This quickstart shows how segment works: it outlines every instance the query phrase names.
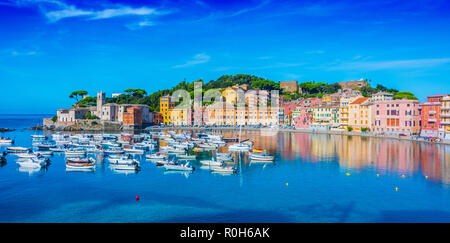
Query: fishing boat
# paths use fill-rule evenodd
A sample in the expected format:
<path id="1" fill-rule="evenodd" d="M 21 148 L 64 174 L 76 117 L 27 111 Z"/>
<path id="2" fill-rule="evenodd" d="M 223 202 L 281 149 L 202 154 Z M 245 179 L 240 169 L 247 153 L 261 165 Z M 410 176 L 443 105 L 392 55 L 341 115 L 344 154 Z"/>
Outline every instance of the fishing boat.
<path id="1" fill-rule="evenodd" d="M 47 143 L 39 143 L 41 144 L 36 144 L 38 145 L 34 146 L 38 148 L 38 150 L 44 150 L 42 151 L 49 150 L 51 148 L 56 148 L 56 145 Z"/>
<path id="2" fill-rule="evenodd" d="M 30 150 L 30 148 L 18 147 L 7 147 L 7 151 L 13 153 L 28 153 Z"/>
<path id="3" fill-rule="evenodd" d="M 69 158 L 65 160 L 68 162 L 71 163 L 95 163 L 95 160 L 92 158 Z"/>
<path id="4" fill-rule="evenodd" d="M 69 170 L 91 170 L 95 169 L 95 160 L 91 158 L 87 159 L 83 159 L 79 158 L 77 159 L 68 159 L 66 162 L 66 169 Z"/>
<path id="5" fill-rule="evenodd" d="M 189 165 L 189 162 L 185 164 L 179 164 L 175 165 L 165 164 L 164 167 L 166 170 L 183 171 L 194 171 L 195 168 Z"/>

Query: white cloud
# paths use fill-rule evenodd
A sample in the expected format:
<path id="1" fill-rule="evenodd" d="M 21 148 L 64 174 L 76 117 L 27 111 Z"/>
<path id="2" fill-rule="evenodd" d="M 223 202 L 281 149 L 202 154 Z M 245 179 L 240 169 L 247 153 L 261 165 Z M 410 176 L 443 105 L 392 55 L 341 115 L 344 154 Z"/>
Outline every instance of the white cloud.
<path id="1" fill-rule="evenodd" d="M 126 25 L 127 28 L 131 30 L 141 29 L 147 27 L 154 26 L 157 24 L 155 23 L 156 22 L 145 20 L 142 21 Z"/>
<path id="2" fill-rule="evenodd" d="M 210 56 L 205 54 L 206 53 L 201 53 L 197 54 L 189 61 L 183 64 L 179 65 L 173 66 L 173 68 L 181 68 L 193 66 L 195 65 L 204 63 L 209 62 L 210 58 Z"/>
<path id="3" fill-rule="evenodd" d="M 13 50 L 10 52 L 11 56 L 31 56 L 38 55 L 38 52 L 36 51 L 21 51 Z"/>
<path id="4" fill-rule="evenodd" d="M 148 15 L 157 14 L 157 12 L 155 9 L 144 7 L 138 8 L 124 7 L 120 7 L 122 8 L 110 9 L 105 9 L 101 11 L 95 12 L 94 13 L 92 19 L 103 19 L 117 17 L 129 15 L 133 15 L 144 16 Z"/>
<path id="5" fill-rule="evenodd" d="M 358 62 L 353 62 L 341 63 L 337 65 L 327 68 L 330 70 L 363 70 L 370 71 L 374 70 L 393 69 L 403 69 L 420 68 L 431 67 L 450 63 L 450 58 L 430 58 L 428 59 L 418 59 L 404 60 L 382 61 Z"/>
<path id="6" fill-rule="evenodd" d="M 56 22 L 62 19 L 67 18 L 82 16 L 88 16 L 93 14 L 93 12 L 91 11 L 80 10 L 73 6 L 68 6 L 64 9 L 60 10 L 45 12 L 44 11 L 44 15 L 52 22 Z"/>
<path id="7" fill-rule="evenodd" d="M 30 7 L 37 6 L 46 18 L 51 22 L 56 22 L 62 19 L 68 18 L 81 17 L 85 17 L 90 20 L 105 19 L 126 16 L 142 16 L 159 15 L 168 14 L 169 12 L 158 11 L 154 8 L 150 8 L 145 6 L 139 7 L 136 8 L 124 5 L 115 5 L 118 7 L 111 8 L 111 7 L 95 9 L 82 9 L 74 5 L 67 4 L 66 2 L 58 0 L 27 0 L 17 1 L 14 2 L 16 7 Z"/>

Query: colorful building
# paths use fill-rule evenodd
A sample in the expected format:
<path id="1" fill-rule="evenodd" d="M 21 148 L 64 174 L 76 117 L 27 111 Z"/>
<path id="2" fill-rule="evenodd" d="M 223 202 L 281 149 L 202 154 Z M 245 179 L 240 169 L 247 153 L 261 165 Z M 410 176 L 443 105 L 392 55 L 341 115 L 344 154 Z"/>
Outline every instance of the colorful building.
<path id="1" fill-rule="evenodd" d="M 347 128 L 349 120 L 349 104 L 359 98 L 362 98 L 362 96 L 358 96 L 346 95 L 347 96 L 342 96 L 340 99 L 340 112 L 339 116 L 340 120 L 340 124 L 339 128 L 344 130 Z"/>
<path id="2" fill-rule="evenodd" d="M 379 92 L 372 95 L 372 101 L 375 102 L 391 100 L 393 100 L 393 94 L 384 92 Z"/>
<path id="3" fill-rule="evenodd" d="M 179 108 L 175 108 L 171 110 L 170 115 L 170 119 L 171 125 L 180 126 L 185 126 L 192 125 L 192 109 L 188 108 L 184 109 Z"/>
<path id="4" fill-rule="evenodd" d="M 450 95 L 446 95 L 448 96 L 444 96 L 441 101 L 441 115 L 440 113 L 441 121 L 440 120 L 441 127 L 439 134 L 440 132 L 440 137 L 446 140 L 450 140 Z"/>
<path id="5" fill-rule="evenodd" d="M 126 112 L 124 112 L 123 117 L 123 125 L 125 126 L 138 127 L 142 127 L 142 123 L 143 119 L 142 114 L 142 110 L 141 108 L 136 106 L 132 106 L 132 107 L 127 108 Z"/>
<path id="6" fill-rule="evenodd" d="M 421 104 L 421 131 L 420 135 L 424 137 L 439 137 L 439 129 L 442 129 L 441 124 L 441 101 L 444 95 L 434 95 L 432 96 L 428 96 L 428 101 Z"/>
<path id="7" fill-rule="evenodd" d="M 359 97 L 349 104 L 349 113 L 348 126 L 350 126 L 356 131 L 361 131 L 366 128 L 367 129 L 372 130 L 373 126 L 373 121 L 374 113 L 373 104 L 368 97 Z"/>
<path id="8" fill-rule="evenodd" d="M 171 118 L 170 114 L 172 109 L 174 108 L 174 103 L 171 98 L 171 96 L 162 96 L 164 97 L 160 97 L 160 112 L 162 116 L 164 126 L 165 125 L 172 125 Z"/>
<path id="9" fill-rule="evenodd" d="M 405 134 L 409 135 L 416 134 L 418 135 L 420 132 L 420 103 L 416 100 L 400 99 L 402 100 L 389 100 L 379 101 L 375 102 L 373 106 L 375 110 L 374 119 L 374 123 L 373 132 L 379 133 L 392 134 L 398 135 L 399 134 Z"/>

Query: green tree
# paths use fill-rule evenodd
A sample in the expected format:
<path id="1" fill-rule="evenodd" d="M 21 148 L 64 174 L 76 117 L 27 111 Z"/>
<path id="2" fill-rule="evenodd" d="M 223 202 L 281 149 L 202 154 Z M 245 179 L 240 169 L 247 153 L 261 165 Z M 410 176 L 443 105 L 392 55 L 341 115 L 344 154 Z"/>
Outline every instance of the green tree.
<path id="1" fill-rule="evenodd" d="M 418 100 L 418 98 L 416 98 L 414 94 L 410 92 L 402 91 L 403 92 L 398 92 L 392 97 L 395 99 L 404 99 L 404 98 L 412 100 Z"/>
<path id="2" fill-rule="evenodd" d="M 88 94 L 88 92 L 87 91 L 79 90 L 81 91 L 76 91 L 72 92 L 69 96 L 69 98 L 75 98 L 77 102 L 79 101 L 79 97 L 82 97 Z"/>

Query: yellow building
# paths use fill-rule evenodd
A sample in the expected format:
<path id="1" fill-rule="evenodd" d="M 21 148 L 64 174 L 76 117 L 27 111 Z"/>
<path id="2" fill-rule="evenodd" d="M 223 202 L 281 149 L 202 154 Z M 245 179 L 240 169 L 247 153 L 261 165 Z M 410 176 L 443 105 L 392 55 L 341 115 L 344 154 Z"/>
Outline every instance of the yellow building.
<path id="1" fill-rule="evenodd" d="M 237 89 L 236 89 L 232 87 L 227 87 L 226 89 L 222 91 L 222 96 L 224 97 L 226 102 L 231 103 L 236 103 L 237 99 Z"/>
<path id="2" fill-rule="evenodd" d="M 248 91 L 249 90 L 249 86 L 244 84 L 245 85 L 236 85 L 229 87 L 225 88 L 222 92 L 222 96 L 224 97 L 226 102 L 231 103 L 236 103 L 237 101 L 238 95 L 238 91 L 240 90 L 244 92 Z"/>
<path id="3" fill-rule="evenodd" d="M 172 125 L 171 116 L 171 112 L 174 107 L 174 101 L 173 103 L 170 96 L 162 96 L 164 97 L 160 97 L 160 111 L 164 125 Z"/>
<path id="4" fill-rule="evenodd" d="M 357 99 L 363 97 L 361 96 L 349 96 L 351 97 L 345 96 L 347 97 L 341 97 L 340 102 L 340 116 L 339 114 L 340 120 L 340 127 L 345 130 L 348 125 L 349 119 L 349 104 L 356 100 Z"/>
<path id="5" fill-rule="evenodd" d="M 191 109 L 187 109 L 175 108 L 171 110 L 170 115 L 170 121 L 171 125 L 180 126 L 191 125 L 192 123 L 192 113 Z"/>
<path id="6" fill-rule="evenodd" d="M 373 125 L 372 122 L 373 124 L 374 111 L 373 106 L 368 97 L 360 97 L 355 100 L 349 104 L 349 113 L 348 126 L 350 126 L 356 131 L 361 131 L 362 128 L 365 128 L 372 129 Z"/>

